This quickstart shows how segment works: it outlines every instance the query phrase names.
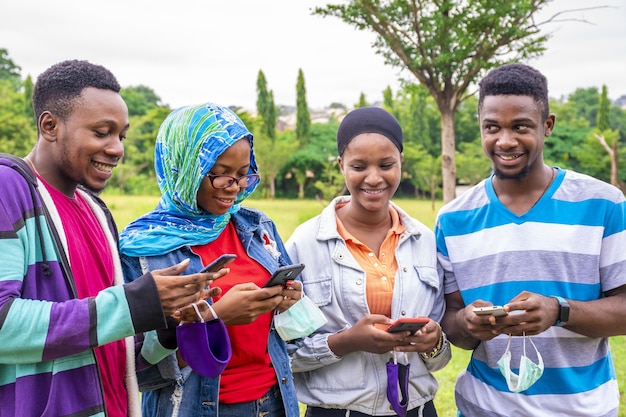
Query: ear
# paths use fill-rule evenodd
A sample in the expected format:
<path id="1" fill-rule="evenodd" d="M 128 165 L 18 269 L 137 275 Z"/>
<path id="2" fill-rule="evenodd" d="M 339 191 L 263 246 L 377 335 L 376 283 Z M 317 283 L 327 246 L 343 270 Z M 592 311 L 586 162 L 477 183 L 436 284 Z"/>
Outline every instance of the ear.
<path id="1" fill-rule="evenodd" d="M 404 160 L 404 156 L 403 152 L 400 153 L 401 158 L 400 159 L 402 163 Z"/>
<path id="2" fill-rule="evenodd" d="M 53 142 L 57 140 L 58 129 L 59 123 L 59 119 L 48 111 L 44 111 L 40 116 L 38 122 L 38 129 L 41 137 L 46 141 Z"/>
<path id="3" fill-rule="evenodd" d="M 342 157 L 340 156 L 337 157 L 337 162 L 339 166 L 340 170 L 340 172 L 343 174 L 341 175 L 345 175 L 342 163 Z"/>
<path id="4" fill-rule="evenodd" d="M 544 123 L 544 136 L 547 137 L 551 136 L 555 123 L 555 118 L 557 117 L 553 114 L 550 114 Z"/>

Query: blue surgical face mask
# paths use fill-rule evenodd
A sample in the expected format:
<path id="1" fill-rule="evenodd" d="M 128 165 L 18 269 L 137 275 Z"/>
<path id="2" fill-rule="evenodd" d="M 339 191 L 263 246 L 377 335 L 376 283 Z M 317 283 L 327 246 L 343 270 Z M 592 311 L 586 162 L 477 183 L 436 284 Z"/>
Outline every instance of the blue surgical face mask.
<path id="1" fill-rule="evenodd" d="M 516 393 L 524 391 L 531 387 L 543 374 L 544 366 L 542 357 L 531 338 L 523 334 L 523 354 L 520 359 L 519 374 L 515 374 L 511 369 L 510 364 L 511 358 L 510 345 L 512 336 L 510 334 L 507 344 L 506 350 L 502 357 L 497 362 L 500 371 L 505 378 L 509 390 Z M 526 355 L 526 338 L 528 338 L 535 349 L 538 360 L 538 365 L 531 361 Z"/>

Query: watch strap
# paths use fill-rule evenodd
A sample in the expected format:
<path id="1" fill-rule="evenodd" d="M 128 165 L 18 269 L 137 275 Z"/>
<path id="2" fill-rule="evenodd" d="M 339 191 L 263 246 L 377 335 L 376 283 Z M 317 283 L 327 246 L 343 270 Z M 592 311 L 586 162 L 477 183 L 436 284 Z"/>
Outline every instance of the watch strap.
<path id="1" fill-rule="evenodd" d="M 559 305 L 559 310 L 557 320 L 554 325 L 560 327 L 565 325 L 569 319 L 570 307 L 568 302 L 563 298 L 559 296 L 550 296 L 551 298 L 555 298 Z"/>

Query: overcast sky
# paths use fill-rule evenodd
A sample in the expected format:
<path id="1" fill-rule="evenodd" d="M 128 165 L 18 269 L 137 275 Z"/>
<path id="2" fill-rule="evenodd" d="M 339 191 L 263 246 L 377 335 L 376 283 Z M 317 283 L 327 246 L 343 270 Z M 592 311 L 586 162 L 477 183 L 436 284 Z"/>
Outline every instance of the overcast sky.
<path id="1" fill-rule="evenodd" d="M 0 48 L 6 48 L 12 61 L 33 78 L 54 63 L 67 59 L 84 59 L 106 66 L 117 76 L 123 87 L 145 85 L 151 88 L 171 107 L 210 101 L 225 105 L 237 105 L 255 109 L 257 74 L 261 69 L 278 105 L 294 105 L 298 70 L 303 69 L 309 107 L 318 108 L 337 102 L 352 106 L 363 92 L 369 102 L 382 101 L 382 91 L 388 86 L 398 90 L 398 70 L 383 65 L 383 59 L 372 50 L 373 34 L 358 31 L 336 18 L 324 18 L 311 14 L 312 7 L 339 3 L 343 0 L 70 0 L 0 0 Z M 548 77 L 551 98 L 565 96 L 580 87 L 608 87 L 611 100 L 626 94 L 626 0 L 554 0 L 539 16 L 544 20 L 558 11 L 589 7 L 589 3 L 608 5 L 613 7 L 566 14 L 565 18 L 585 20 L 591 23 L 572 21 L 549 24 L 546 28 L 552 35 L 546 54 L 541 59 L 530 62 Z"/>

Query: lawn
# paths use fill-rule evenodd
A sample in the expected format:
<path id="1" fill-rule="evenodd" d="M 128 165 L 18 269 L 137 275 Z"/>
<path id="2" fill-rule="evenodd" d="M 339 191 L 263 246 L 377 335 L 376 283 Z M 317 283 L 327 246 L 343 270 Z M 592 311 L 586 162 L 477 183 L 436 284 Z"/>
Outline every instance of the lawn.
<path id="1" fill-rule="evenodd" d="M 274 220 L 283 239 L 287 239 L 297 225 L 319 213 L 324 207 L 324 203 L 313 200 L 263 200 L 247 199 L 244 204 L 263 211 Z M 454 417 L 456 413 L 454 403 L 454 385 L 457 374 L 465 367 L 469 358 L 469 352 L 458 349 L 453 347 L 453 359 L 447 367 L 435 374 L 439 382 L 440 386 L 435 402 L 440 417 Z M 134 219 L 151 210 L 159 200 L 155 197 L 106 195 L 101 196 L 106 201 L 114 215 L 120 229 Z M 432 210 L 430 201 L 407 199 L 394 201 L 401 207 L 410 214 L 432 228 L 435 222 L 436 212 Z M 626 356 L 626 336 L 620 336 L 611 338 L 611 343 L 620 391 L 620 396 L 623 400 L 626 386 L 626 362 L 622 362 Z M 620 408 L 619 417 L 626 417 L 626 404 L 620 400 Z M 439 201 L 435 206 L 436 211 L 441 205 Z"/>

